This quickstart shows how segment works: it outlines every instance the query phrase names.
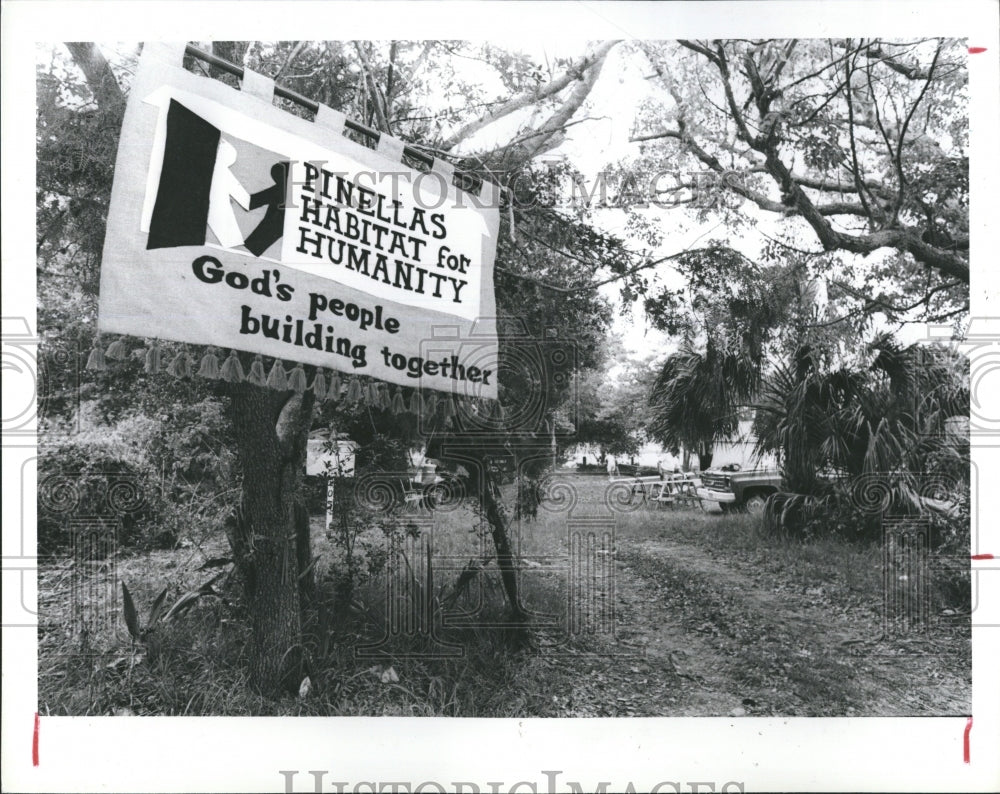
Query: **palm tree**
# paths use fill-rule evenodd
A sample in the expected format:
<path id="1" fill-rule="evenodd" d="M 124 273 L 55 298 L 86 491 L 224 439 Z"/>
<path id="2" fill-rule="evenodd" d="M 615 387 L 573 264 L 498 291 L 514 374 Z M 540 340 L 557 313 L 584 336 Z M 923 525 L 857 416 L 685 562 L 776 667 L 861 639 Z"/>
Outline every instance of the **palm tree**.
<path id="1" fill-rule="evenodd" d="M 863 477 L 878 478 L 878 484 L 897 507 L 920 509 L 921 478 L 945 478 L 954 483 L 968 480 L 968 442 L 949 431 L 949 420 L 956 416 L 968 416 L 969 391 L 966 359 L 946 349 L 922 346 L 902 347 L 888 335 L 878 336 L 866 349 L 873 362 L 867 368 L 847 367 L 826 370 L 817 351 L 807 346 L 799 349 L 790 363 L 777 367 L 765 380 L 758 400 L 755 427 L 758 453 L 775 452 L 781 455 L 783 475 L 790 490 L 800 494 L 821 495 L 830 481 L 822 473 L 837 472 L 855 484 Z"/>
<path id="2" fill-rule="evenodd" d="M 760 359 L 741 349 L 737 353 L 720 349 L 715 340 L 709 339 L 703 353 L 695 350 L 690 341 L 685 341 L 681 349 L 666 360 L 654 383 L 649 402 L 654 411 L 649 435 L 665 447 L 683 447 L 697 451 L 700 469 L 705 470 L 711 466 L 713 445 L 718 441 L 731 439 L 738 427 L 738 409 L 754 396 L 760 384 L 761 374 Z"/>

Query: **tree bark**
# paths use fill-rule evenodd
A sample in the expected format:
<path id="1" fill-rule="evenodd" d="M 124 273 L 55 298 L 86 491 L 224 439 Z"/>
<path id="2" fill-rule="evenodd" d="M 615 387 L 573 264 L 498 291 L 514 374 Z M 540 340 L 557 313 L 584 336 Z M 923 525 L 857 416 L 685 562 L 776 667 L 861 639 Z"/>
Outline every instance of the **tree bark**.
<path id="1" fill-rule="evenodd" d="M 511 544 L 508 524 L 500 507 L 498 485 L 484 459 L 481 466 L 482 475 L 482 485 L 480 497 L 485 516 L 490 527 L 502 583 L 507 597 L 510 617 L 515 630 L 520 630 L 527 625 L 527 615 L 520 601 L 518 575 L 515 555 Z"/>
<path id="2" fill-rule="evenodd" d="M 610 50 L 619 40 L 604 41 L 597 47 L 594 53 L 577 60 L 562 74 L 544 85 L 518 95 L 472 122 L 465 124 L 445 141 L 440 148 L 447 152 L 463 141 L 495 121 L 530 105 L 536 104 L 549 97 L 556 95 L 576 80 L 585 80 L 586 72 L 596 65 L 599 67 Z M 583 102 L 574 97 L 572 101 L 576 103 L 573 111 Z M 593 85 L 591 81 L 586 91 Z"/>
<path id="3" fill-rule="evenodd" d="M 852 192 L 859 195 L 860 202 L 828 202 L 810 197 L 803 188 L 828 189 L 824 183 L 798 177 L 782 159 L 784 139 L 779 131 L 786 114 L 772 111 L 772 103 L 779 95 L 773 74 L 766 83 L 747 68 L 753 99 L 758 109 L 760 133 L 756 135 L 752 133 L 732 89 L 730 68 L 723 46 L 717 42 L 715 51 L 702 44 L 679 39 L 681 45 L 707 58 L 718 71 L 725 96 L 729 115 L 736 125 L 738 137 L 764 159 L 751 170 L 763 170 L 781 190 L 782 201 L 775 201 L 743 184 L 740 179 L 726 179 L 726 187 L 767 211 L 800 216 L 811 226 L 825 251 L 843 250 L 855 254 L 867 255 L 882 248 L 890 248 L 909 255 L 917 262 L 937 270 L 943 277 L 968 283 L 970 278 L 969 259 L 963 245 L 935 246 L 925 241 L 923 228 L 898 224 L 898 210 L 902 200 L 901 185 L 892 199 L 896 205 L 895 221 L 887 225 L 880 219 L 880 211 L 875 207 L 866 205 L 860 188 L 869 186 L 854 167 L 856 180 Z M 686 127 L 683 98 L 672 90 L 678 113 L 678 128 L 633 139 L 641 141 L 665 136 L 681 141 L 695 157 L 713 171 L 725 177 L 727 170 L 720 160 L 698 144 Z M 870 218 L 880 227 L 867 233 L 843 231 L 835 227 L 830 218 L 838 215 L 851 215 Z M 890 68 L 914 80 L 905 64 L 887 63 Z M 889 195 L 883 186 L 867 191 L 880 198 Z M 933 67 L 922 78 L 929 80 L 933 77 Z M 919 98 L 909 113 L 911 118 L 919 102 Z M 851 117 L 848 130 L 856 123 Z M 905 137 L 905 126 L 899 133 Z M 868 46 L 868 58 L 873 56 Z"/>
<path id="4" fill-rule="evenodd" d="M 312 394 L 298 396 L 242 383 L 230 387 L 230 408 L 243 474 L 242 500 L 234 547 L 245 580 L 252 621 L 253 640 L 250 667 L 251 683 L 259 692 L 270 695 L 297 690 L 302 674 L 303 605 L 309 596 L 303 589 L 300 574 L 309 567 L 308 520 L 302 505 L 301 486 L 312 405 Z"/>
<path id="5" fill-rule="evenodd" d="M 115 77 L 107 60 L 97 45 L 92 42 L 66 42 L 65 44 L 76 64 L 83 73 L 98 105 L 102 112 L 112 112 L 124 108 L 125 96 Z"/>

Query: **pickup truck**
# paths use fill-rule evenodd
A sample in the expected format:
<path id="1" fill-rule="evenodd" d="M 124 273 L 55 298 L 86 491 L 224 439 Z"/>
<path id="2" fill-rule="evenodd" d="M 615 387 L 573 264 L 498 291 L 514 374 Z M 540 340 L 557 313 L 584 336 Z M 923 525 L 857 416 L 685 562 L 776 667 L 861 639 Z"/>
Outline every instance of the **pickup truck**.
<path id="1" fill-rule="evenodd" d="M 731 470 L 727 468 L 709 469 L 701 473 L 702 487 L 697 489 L 697 495 L 703 501 L 717 502 L 724 513 L 741 509 L 758 516 L 763 513 L 765 503 L 769 495 L 782 489 L 783 483 L 780 473 L 775 469 Z"/>

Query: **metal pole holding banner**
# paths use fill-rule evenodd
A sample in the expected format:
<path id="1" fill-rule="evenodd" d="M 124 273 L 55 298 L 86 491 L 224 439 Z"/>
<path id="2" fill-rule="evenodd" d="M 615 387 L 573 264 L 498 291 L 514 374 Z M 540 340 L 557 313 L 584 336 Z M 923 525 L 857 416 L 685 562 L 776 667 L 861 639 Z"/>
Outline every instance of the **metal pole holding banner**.
<path id="1" fill-rule="evenodd" d="M 246 71 L 243 67 L 189 44 L 185 46 L 185 54 L 235 76 L 242 80 Z M 319 112 L 320 104 L 285 87 L 275 84 L 273 88 L 274 95 L 288 100 L 314 113 Z M 432 169 L 436 158 L 410 145 L 403 145 L 402 152 L 405 156 L 417 161 Z M 353 132 L 377 141 L 383 133 L 345 117 L 344 126 Z M 477 190 L 481 184 L 481 179 L 473 174 L 455 171 L 455 185 L 467 189 Z"/>

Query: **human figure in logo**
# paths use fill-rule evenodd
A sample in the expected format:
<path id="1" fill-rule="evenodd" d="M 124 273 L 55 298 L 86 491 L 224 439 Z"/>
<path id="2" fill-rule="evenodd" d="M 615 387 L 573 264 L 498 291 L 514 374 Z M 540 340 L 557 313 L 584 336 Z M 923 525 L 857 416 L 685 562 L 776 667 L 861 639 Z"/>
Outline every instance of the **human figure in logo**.
<path id="1" fill-rule="evenodd" d="M 263 206 L 267 207 L 264 217 L 246 239 L 243 245 L 256 256 L 260 256 L 275 242 L 283 236 L 284 206 L 289 168 L 289 162 L 277 162 L 272 166 L 270 172 L 275 184 L 250 196 L 250 210 Z"/>
<path id="2" fill-rule="evenodd" d="M 251 208 L 251 196 L 230 169 L 237 159 L 237 149 L 228 141 L 220 140 L 210 190 L 207 224 L 223 247 L 234 248 L 244 243 L 243 235 L 237 223 L 230 200 L 235 200 L 245 211 Z"/>

